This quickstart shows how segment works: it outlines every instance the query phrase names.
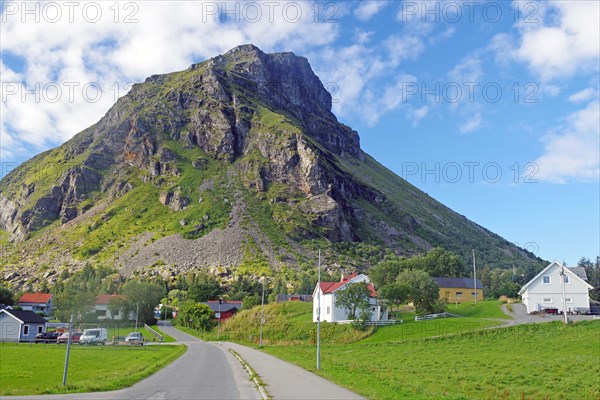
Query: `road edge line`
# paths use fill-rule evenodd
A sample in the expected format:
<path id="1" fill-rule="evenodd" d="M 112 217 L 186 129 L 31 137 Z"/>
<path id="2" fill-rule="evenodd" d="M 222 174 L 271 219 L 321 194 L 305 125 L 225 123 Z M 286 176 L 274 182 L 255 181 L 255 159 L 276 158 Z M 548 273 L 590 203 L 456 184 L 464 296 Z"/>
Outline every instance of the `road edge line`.
<path id="1" fill-rule="evenodd" d="M 237 358 L 247 371 L 251 379 L 255 384 L 258 388 L 263 400 L 269 400 L 273 398 L 271 396 L 265 388 L 265 384 L 260 377 L 256 372 L 237 352 L 230 348 L 226 349 L 235 357 Z"/>

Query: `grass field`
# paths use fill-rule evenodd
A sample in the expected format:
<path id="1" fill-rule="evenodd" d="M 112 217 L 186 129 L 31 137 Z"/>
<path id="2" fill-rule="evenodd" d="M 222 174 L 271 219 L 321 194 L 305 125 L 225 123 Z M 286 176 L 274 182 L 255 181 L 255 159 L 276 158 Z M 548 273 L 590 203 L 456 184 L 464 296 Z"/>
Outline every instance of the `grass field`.
<path id="1" fill-rule="evenodd" d="M 95 346 L 75 346 L 71 348 L 69 368 L 66 388 L 62 386 L 62 377 L 66 352 L 65 347 L 54 344 L 30 344 L 0 343 L 0 395 L 17 395 L 101 391 L 112 390 L 126 387 L 150 375 L 171 362 L 185 352 L 186 346 L 154 346 L 132 347 Z"/>
<path id="2" fill-rule="evenodd" d="M 321 371 L 315 369 L 315 346 L 266 346 L 264 351 L 305 368 L 371 399 L 429 399 L 433 398 L 456 399 L 583 399 L 595 400 L 600 398 L 600 347 L 598 341 L 600 330 L 600 321 L 587 321 L 567 326 L 559 322 L 532 324 L 473 332 L 441 338 L 404 340 L 401 327 L 380 328 L 373 336 L 358 342 L 344 345 L 326 344 L 322 346 Z"/>

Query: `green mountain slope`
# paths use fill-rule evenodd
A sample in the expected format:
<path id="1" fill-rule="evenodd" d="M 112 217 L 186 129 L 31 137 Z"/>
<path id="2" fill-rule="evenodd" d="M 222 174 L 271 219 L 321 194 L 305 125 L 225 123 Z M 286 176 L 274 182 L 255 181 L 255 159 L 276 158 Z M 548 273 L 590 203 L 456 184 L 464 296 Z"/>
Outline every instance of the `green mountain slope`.
<path id="1" fill-rule="evenodd" d="M 17 287 L 43 279 L 52 283 L 61 269 L 77 269 L 86 262 L 106 264 L 128 273 L 172 275 L 197 268 L 209 268 L 226 278 L 236 273 L 271 273 L 313 267 L 317 247 L 323 249 L 327 266 L 340 269 L 365 268 L 389 251 L 409 256 L 440 245 L 466 258 L 474 248 L 480 261 L 493 266 L 539 264 L 538 258 L 452 211 L 391 172 L 360 149 L 358 133 L 340 123 L 331 112 L 331 97 L 313 72 L 307 60 L 290 53 L 265 54 L 253 45 L 245 45 L 180 72 L 153 76 L 138 84 L 112 107 L 102 119 L 61 146 L 34 157 L 0 180 L 0 243 L 3 247 L 2 278 Z"/>

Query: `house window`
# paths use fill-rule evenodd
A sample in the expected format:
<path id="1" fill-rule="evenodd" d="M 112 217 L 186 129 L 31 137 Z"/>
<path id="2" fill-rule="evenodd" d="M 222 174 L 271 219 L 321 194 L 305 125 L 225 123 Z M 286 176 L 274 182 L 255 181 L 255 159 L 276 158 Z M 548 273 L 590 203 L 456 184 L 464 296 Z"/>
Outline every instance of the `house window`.
<path id="1" fill-rule="evenodd" d="M 327 306 L 327 315 L 331 314 L 330 313 L 330 306 Z"/>
<path id="2" fill-rule="evenodd" d="M 456 292 L 456 296 L 457 298 L 462 297 L 462 292 Z"/>
<path id="3" fill-rule="evenodd" d="M 565 299 L 566 303 L 573 303 L 573 298 L 569 297 L 568 297 Z"/>
<path id="4" fill-rule="evenodd" d="M 43 328 L 40 324 L 38 327 L 38 333 L 42 333 L 43 329 Z"/>
<path id="5" fill-rule="evenodd" d="M 565 275 L 564 278 L 564 283 L 566 284 L 570 284 L 570 277 Z"/>
<path id="6" fill-rule="evenodd" d="M 549 298 L 547 297 L 542 299 L 543 303 L 550 303 L 554 302 L 552 300 L 552 298 Z"/>
<path id="7" fill-rule="evenodd" d="M 105 310 L 96 310 L 96 313 L 98 317 L 106 317 L 106 315 L 107 311 Z"/>
<path id="8" fill-rule="evenodd" d="M 24 325 L 23 328 L 23 335 L 28 335 L 29 333 L 29 325 Z"/>
<path id="9" fill-rule="evenodd" d="M 543 284 L 550 284 L 551 282 L 551 277 L 549 276 L 543 276 Z"/>

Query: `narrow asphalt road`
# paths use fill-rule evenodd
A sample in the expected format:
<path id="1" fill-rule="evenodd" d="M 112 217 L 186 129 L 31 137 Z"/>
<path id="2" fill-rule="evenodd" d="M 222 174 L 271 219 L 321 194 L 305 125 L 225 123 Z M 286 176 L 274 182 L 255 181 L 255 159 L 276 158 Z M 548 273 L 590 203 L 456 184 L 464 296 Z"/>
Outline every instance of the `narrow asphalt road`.
<path id="1" fill-rule="evenodd" d="M 151 400 L 172 400 L 179 399 L 183 400 L 220 399 L 226 400 L 241 399 L 257 399 L 261 398 L 240 362 L 228 352 L 222 348 L 202 341 L 192 336 L 177 330 L 170 326 L 162 327 L 168 335 L 173 336 L 177 341 L 187 345 L 188 349 L 182 356 L 158 372 L 128 388 L 115 391 L 106 392 L 29 396 L 2 396 L 1 399 L 38 399 L 53 400 L 57 399 L 74 400 L 134 400 L 138 399 Z"/>

